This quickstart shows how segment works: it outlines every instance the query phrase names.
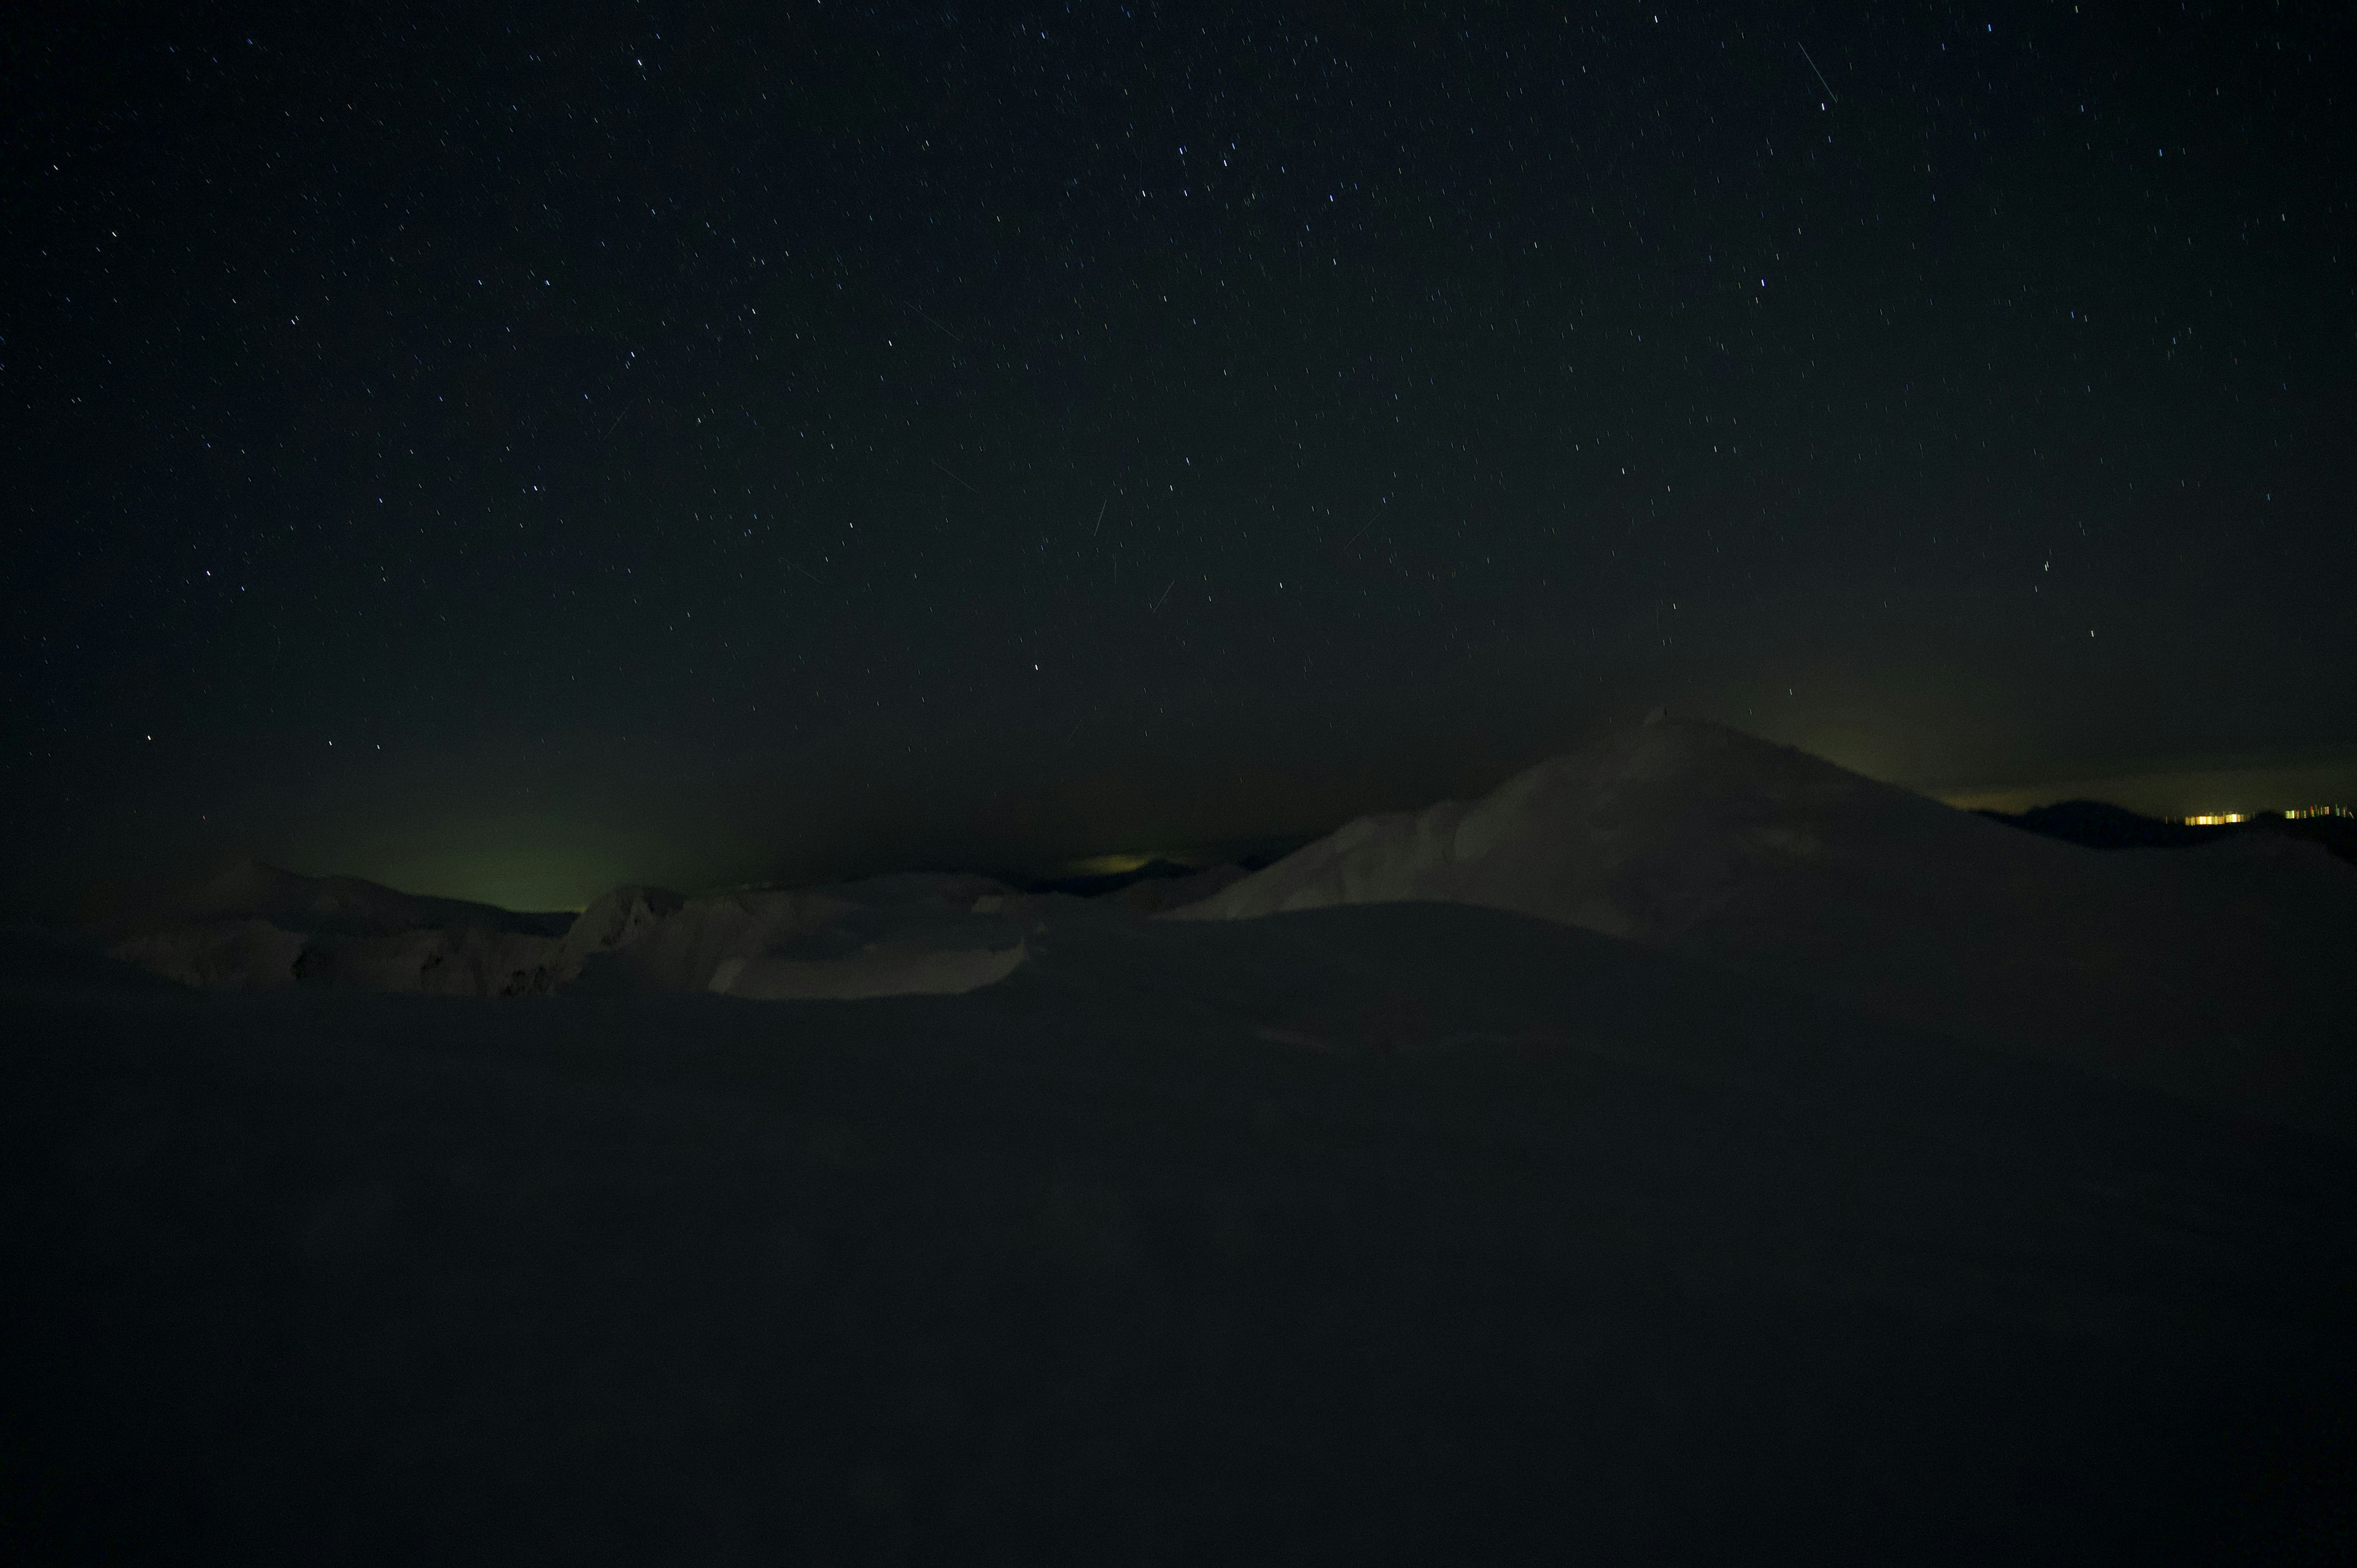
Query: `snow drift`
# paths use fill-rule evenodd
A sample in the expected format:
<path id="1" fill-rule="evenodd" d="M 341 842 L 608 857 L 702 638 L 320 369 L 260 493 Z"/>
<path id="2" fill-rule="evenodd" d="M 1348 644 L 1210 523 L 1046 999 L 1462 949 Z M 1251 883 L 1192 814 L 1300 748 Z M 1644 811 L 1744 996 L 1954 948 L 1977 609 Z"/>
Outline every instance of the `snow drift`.
<path id="1" fill-rule="evenodd" d="M 707 992 L 764 999 L 958 993 L 1004 978 L 1026 959 L 1022 926 L 996 908 L 1008 890 L 983 877 L 899 876 L 813 889 L 749 891 L 692 900 L 658 887 L 625 886 L 606 894 L 554 935 L 531 925 L 546 919 L 449 900 L 422 899 L 355 878 L 312 879 L 248 863 L 119 923 L 111 954 L 184 984 L 212 991 L 270 991 L 307 985 L 404 993 L 496 997 L 584 989 L 599 992 Z"/>
<path id="2" fill-rule="evenodd" d="M 450 900 L 417 898 L 351 878 L 307 879 L 247 863 L 116 926 L 110 951 L 154 972 L 206 990 L 266 990 L 302 985 L 478 997 L 587 992 L 709 993 L 761 1000 L 958 993 L 1003 981 L 1036 955 L 1040 924 L 1084 909 L 1092 919 L 1232 920 L 1333 906 L 1433 901 L 1507 910 L 1697 958 L 1922 1028 L 2278 1120 L 2357 1129 L 2357 968 L 2346 957 L 2357 925 L 2357 871 L 2310 843 L 2266 834 L 2190 850 L 2093 850 L 2029 833 L 1721 726 L 1662 716 L 1519 774 L 1482 799 L 1362 819 L 1249 876 L 1228 867 L 1090 900 L 1026 897 L 983 876 L 908 875 L 811 888 L 751 890 L 692 899 L 651 886 L 619 887 L 566 923 Z"/>
<path id="3" fill-rule="evenodd" d="M 2346 956 L 2357 922 L 2357 874 L 2311 844 L 2248 839 L 2198 851 L 2093 851 L 2035 836 L 1717 725 L 1656 715 L 1645 725 L 1522 772 L 1482 799 L 1365 818 L 1166 919 L 1237 919 L 1340 905 L 1426 900 L 1478 905 L 1530 915 L 1719 961 L 1917 1025 L 2274 1116 L 2348 1126 L 2357 1110 L 2357 970 Z"/>

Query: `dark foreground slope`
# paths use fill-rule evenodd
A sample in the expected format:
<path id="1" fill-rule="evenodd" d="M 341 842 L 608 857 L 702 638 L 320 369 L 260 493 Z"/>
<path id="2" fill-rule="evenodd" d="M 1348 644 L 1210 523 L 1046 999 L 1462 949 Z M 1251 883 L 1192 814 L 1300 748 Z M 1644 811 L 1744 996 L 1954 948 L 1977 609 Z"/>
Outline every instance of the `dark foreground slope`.
<path id="1" fill-rule="evenodd" d="M 322 993 L 225 998 L 17 983 L 0 1027 L 0 1144 L 11 1285 L 0 1406 L 0 1556 L 13 1562 L 891 1563 L 2348 1560 L 2352 1538 L 2352 1156 L 2347 1146 L 2001 1053 L 1976 1051 L 1592 933 L 1487 909 L 1397 903 L 1201 925 L 1051 913 L 1012 979 L 967 996 L 767 1004 L 691 995 L 486 1001 Z"/>

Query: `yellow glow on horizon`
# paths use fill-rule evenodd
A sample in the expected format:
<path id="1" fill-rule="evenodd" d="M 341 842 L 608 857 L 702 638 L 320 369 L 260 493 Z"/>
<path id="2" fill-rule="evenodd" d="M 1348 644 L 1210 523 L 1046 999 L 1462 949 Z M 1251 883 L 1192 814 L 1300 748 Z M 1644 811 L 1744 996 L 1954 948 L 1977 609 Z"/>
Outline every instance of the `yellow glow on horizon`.
<path id="1" fill-rule="evenodd" d="M 1084 876 L 1121 875 L 1138 870 L 1158 859 L 1175 859 L 1178 857 L 1163 852 L 1148 852 L 1107 854 L 1076 859 L 1066 863 L 1065 869 L 1072 875 Z"/>

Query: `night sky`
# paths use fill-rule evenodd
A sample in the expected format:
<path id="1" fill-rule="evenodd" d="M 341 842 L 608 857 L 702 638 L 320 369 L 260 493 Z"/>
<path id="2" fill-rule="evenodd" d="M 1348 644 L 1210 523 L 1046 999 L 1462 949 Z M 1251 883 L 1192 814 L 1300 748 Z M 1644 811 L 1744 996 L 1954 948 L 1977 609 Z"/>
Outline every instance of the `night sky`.
<path id="1" fill-rule="evenodd" d="M 2195 768 L 2338 767 L 2357 756 L 2356 14 L 2345 5 L 2027 5 L 898 6 L 198 8 L 61 5 L 12 16 L 0 61 L 0 404 L 6 421 L 6 874 L 27 884 L 238 849 L 424 890 L 567 907 L 626 877 L 700 886 L 911 866 L 1045 867 L 1069 856 L 1270 839 L 1469 789 L 1667 703 L 1936 790 Z"/>

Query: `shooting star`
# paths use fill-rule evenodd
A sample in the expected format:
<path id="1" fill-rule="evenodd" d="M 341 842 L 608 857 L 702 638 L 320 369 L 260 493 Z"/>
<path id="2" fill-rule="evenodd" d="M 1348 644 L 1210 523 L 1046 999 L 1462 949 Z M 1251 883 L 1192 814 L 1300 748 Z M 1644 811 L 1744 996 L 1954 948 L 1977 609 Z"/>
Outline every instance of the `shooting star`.
<path id="1" fill-rule="evenodd" d="M 982 493 L 970 483 L 937 461 L 929 457 L 927 461 L 942 472 L 978 496 Z"/>
<path id="2" fill-rule="evenodd" d="M 963 344 L 965 340 L 952 330 L 932 317 L 919 306 L 912 301 L 901 301 L 923 320 L 956 342 Z"/>
<path id="3" fill-rule="evenodd" d="M 1837 96 L 1806 49 L 1804 45 L 1798 45 L 1799 48 L 1814 74 L 1818 75 L 1821 84 L 1824 86 L 1830 102 L 1839 102 Z"/>

